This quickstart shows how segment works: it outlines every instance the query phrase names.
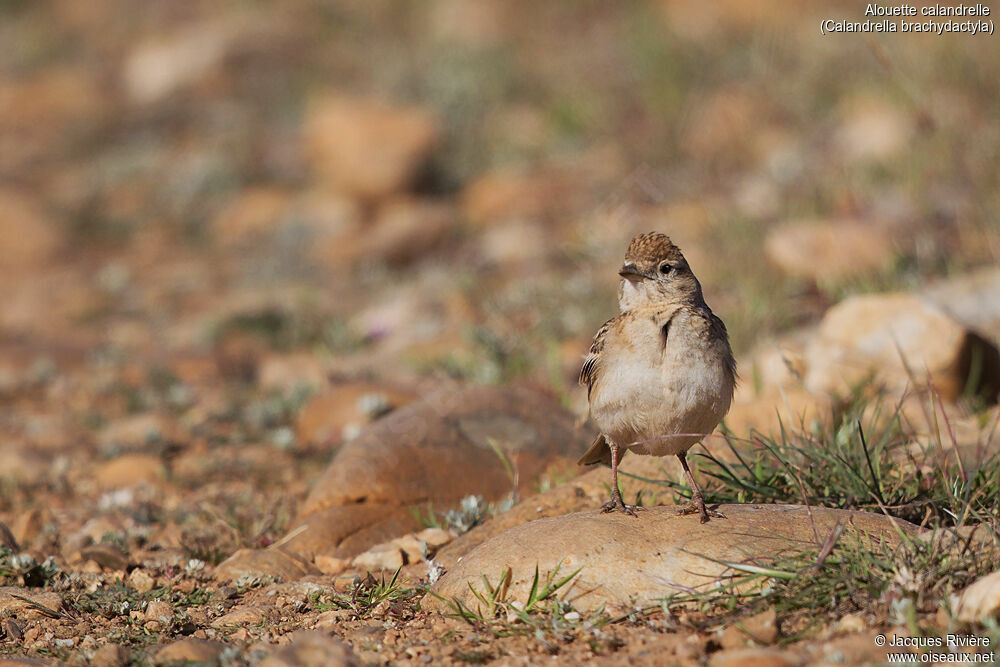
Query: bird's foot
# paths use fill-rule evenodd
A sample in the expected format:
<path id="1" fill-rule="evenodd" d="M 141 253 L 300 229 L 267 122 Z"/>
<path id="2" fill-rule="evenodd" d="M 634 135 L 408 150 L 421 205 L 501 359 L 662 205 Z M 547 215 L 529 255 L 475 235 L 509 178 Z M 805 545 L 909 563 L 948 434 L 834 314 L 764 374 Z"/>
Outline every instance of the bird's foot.
<path id="1" fill-rule="evenodd" d="M 700 514 L 700 523 L 707 523 L 711 518 L 726 518 L 725 515 L 718 511 L 706 508 L 703 498 L 699 496 L 695 496 L 692 500 L 687 503 L 680 508 L 677 513 L 679 515 Z"/>
<path id="2" fill-rule="evenodd" d="M 637 511 L 645 510 L 647 508 L 636 505 L 626 505 L 619 493 L 613 491 L 611 500 L 602 506 L 602 513 L 610 513 L 616 511 L 620 511 L 625 514 L 630 516 L 637 517 Z"/>

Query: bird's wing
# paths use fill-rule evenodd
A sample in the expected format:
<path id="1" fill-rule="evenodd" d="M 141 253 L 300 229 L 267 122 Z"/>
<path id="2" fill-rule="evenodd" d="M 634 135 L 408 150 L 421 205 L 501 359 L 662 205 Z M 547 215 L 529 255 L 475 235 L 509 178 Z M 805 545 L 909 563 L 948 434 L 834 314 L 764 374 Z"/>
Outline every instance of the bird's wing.
<path id="1" fill-rule="evenodd" d="M 709 310 L 708 320 L 710 333 L 714 339 L 719 339 L 725 341 L 727 353 L 725 360 L 727 372 L 732 376 L 734 384 L 739 381 L 739 376 L 737 370 L 735 357 L 733 355 L 728 336 L 727 328 L 722 319 L 717 316 Z"/>
<path id="2" fill-rule="evenodd" d="M 590 465 L 599 463 L 610 466 L 612 462 L 611 451 L 603 434 L 599 434 L 589 449 L 578 461 L 578 465 Z"/>
<path id="3" fill-rule="evenodd" d="M 598 378 L 600 369 L 601 355 L 605 345 L 605 339 L 614 322 L 621 316 L 609 319 L 598 331 L 593 339 L 592 344 L 581 369 L 579 379 L 579 384 L 587 386 L 589 400 L 591 391 Z"/>

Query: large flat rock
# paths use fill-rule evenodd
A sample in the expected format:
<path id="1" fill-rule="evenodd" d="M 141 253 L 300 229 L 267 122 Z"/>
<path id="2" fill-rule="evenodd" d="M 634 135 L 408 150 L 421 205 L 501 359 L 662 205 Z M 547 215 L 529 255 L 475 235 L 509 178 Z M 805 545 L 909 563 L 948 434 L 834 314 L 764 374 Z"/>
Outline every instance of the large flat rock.
<path id="1" fill-rule="evenodd" d="M 710 590 L 721 577 L 738 573 L 723 563 L 766 563 L 779 554 L 815 550 L 839 522 L 845 525 L 845 536 L 856 532 L 875 543 L 897 544 L 902 533 L 917 533 L 915 525 L 876 514 L 791 505 L 723 505 L 719 509 L 728 517 L 701 524 L 696 516 L 678 516 L 674 507 L 652 507 L 637 518 L 595 510 L 531 521 L 492 537 L 465 555 L 431 589 L 446 600 L 457 599 L 474 608 L 477 602 L 468 585 L 483 587 L 482 574 L 495 585 L 507 566 L 513 573 L 506 600 L 526 600 L 537 567 L 542 576 L 558 569 L 561 577 L 579 569 L 580 573 L 559 595 L 580 610 L 594 610 L 605 604 L 610 610 L 655 604 L 669 594 L 689 589 Z M 444 610 L 448 605 L 431 595 L 424 600 L 428 608 Z"/>
<path id="2" fill-rule="evenodd" d="M 529 389 L 482 386 L 465 386 L 435 391 L 371 424 L 363 433 L 340 448 L 304 503 L 288 534 L 265 551 L 242 550 L 216 568 L 216 577 L 230 580 L 246 573 L 271 574 L 290 579 L 311 572 L 315 556 L 351 558 L 373 546 L 422 528 L 412 509 L 443 511 L 457 507 L 466 495 L 479 495 L 490 501 L 499 501 L 515 489 L 511 471 L 516 471 L 517 491 L 524 498 L 536 492 L 539 480 L 548 470 L 570 470 L 581 449 L 594 435 L 576 427 L 574 417 L 549 396 Z"/>
<path id="3" fill-rule="evenodd" d="M 443 547 L 434 558 L 448 570 L 463 557 L 482 543 L 518 525 L 544 518 L 553 517 L 599 508 L 608 500 L 611 476 L 610 467 L 597 465 L 572 480 L 547 491 L 527 498 L 509 510 L 474 528 Z M 683 479 L 683 473 L 676 457 L 655 457 L 629 454 L 624 457 L 620 467 L 620 486 L 627 502 L 634 503 L 641 496 L 643 504 L 647 506 L 674 503 L 675 494 L 672 490 L 651 480 L 662 481 Z"/>

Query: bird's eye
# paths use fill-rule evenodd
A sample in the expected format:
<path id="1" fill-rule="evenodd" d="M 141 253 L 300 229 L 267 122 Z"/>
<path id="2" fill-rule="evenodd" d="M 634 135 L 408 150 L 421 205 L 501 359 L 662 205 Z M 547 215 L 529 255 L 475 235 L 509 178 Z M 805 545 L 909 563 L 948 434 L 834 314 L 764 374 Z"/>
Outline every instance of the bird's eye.
<path id="1" fill-rule="evenodd" d="M 660 264 L 659 270 L 662 275 L 666 275 L 670 274 L 674 267 L 668 263 Z"/>

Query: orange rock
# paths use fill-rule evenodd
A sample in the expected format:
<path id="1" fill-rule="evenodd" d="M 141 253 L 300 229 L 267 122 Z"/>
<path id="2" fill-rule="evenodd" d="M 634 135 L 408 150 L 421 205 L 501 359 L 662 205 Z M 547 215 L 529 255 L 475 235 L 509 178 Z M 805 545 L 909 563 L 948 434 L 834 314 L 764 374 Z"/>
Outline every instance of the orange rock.
<path id="1" fill-rule="evenodd" d="M 351 564 L 351 560 L 349 559 L 325 555 L 317 555 L 314 559 L 314 563 L 317 569 L 325 575 L 337 575 L 346 570 Z"/>
<path id="2" fill-rule="evenodd" d="M 234 26 L 218 21 L 198 24 L 176 32 L 164 38 L 143 41 L 127 55 L 123 72 L 124 87 L 134 102 L 146 104 L 158 101 L 185 86 L 190 85 L 205 77 L 219 67 L 231 41 Z"/>
<path id="3" fill-rule="evenodd" d="M 271 354 L 267 356 L 260 362 L 257 373 L 258 384 L 263 388 L 276 389 L 287 391 L 301 387 L 307 387 L 313 390 L 320 390 L 328 385 L 329 365 L 327 361 L 312 353 L 293 353 L 291 354 Z"/>
<path id="4" fill-rule="evenodd" d="M 920 387 L 930 381 L 945 400 L 953 400 L 963 393 L 971 378 L 978 381 L 975 389 L 995 395 L 1000 383 L 1000 354 L 995 346 L 968 329 L 941 309 L 913 295 L 899 293 L 851 297 L 833 307 L 825 314 L 817 332 L 806 348 L 806 387 L 816 394 L 845 394 L 852 386 L 873 376 L 876 381 L 898 391 L 908 386 Z M 979 360 L 973 377 L 974 360 Z"/>
<path id="5" fill-rule="evenodd" d="M 538 201 L 534 178 L 510 172 L 497 171 L 484 174 L 467 185 L 461 195 L 462 211 L 466 219 L 475 225 L 480 226 L 496 221 L 506 221 L 512 218 L 532 217 L 538 214 L 542 202 Z"/>
<path id="6" fill-rule="evenodd" d="M 766 648 L 737 648 L 721 651 L 714 654 L 708 664 L 712 667 L 799 667 L 806 662 L 800 657 L 789 651 Z"/>
<path id="7" fill-rule="evenodd" d="M 144 413 L 116 420 L 104 427 L 98 435 L 98 441 L 105 446 L 112 446 L 145 445 L 148 441 L 168 437 L 170 426 L 164 417 L 155 413 Z"/>
<path id="8" fill-rule="evenodd" d="M 0 192 L 0 240 L 0 268 L 4 273 L 29 269 L 43 264 L 50 260 L 60 243 L 58 232 L 53 222 L 45 213 L 40 203 L 11 189 L 3 188 Z"/>
<path id="9" fill-rule="evenodd" d="M 794 221 L 770 230 L 765 241 L 765 251 L 769 260 L 785 273 L 793 277 L 812 280 L 821 283 L 833 283 L 859 277 L 874 275 L 891 267 L 897 255 L 892 232 L 886 225 L 871 221 L 853 220 L 820 221 Z"/>
<path id="10" fill-rule="evenodd" d="M 220 642 L 194 638 L 188 638 L 176 641 L 161 648 L 155 655 L 156 662 L 160 664 L 169 663 L 182 663 L 191 662 L 212 664 L 216 662 L 219 655 L 226 649 L 227 645 Z"/>
<path id="11" fill-rule="evenodd" d="M 841 126 L 835 135 L 836 146 L 848 161 L 858 162 L 887 160 L 899 156 L 909 145 L 915 129 L 913 118 L 898 107 L 881 100 L 869 98 L 847 99 L 842 106 L 841 112 L 842 118 Z"/>
<path id="12" fill-rule="evenodd" d="M 304 149 L 318 178 L 328 188 L 362 199 L 375 199 L 404 190 L 411 184 L 419 168 L 428 157 L 438 140 L 438 129 L 436 119 L 425 109 L 393 106 L 381 100 L 329 95 L 313 100 L 308 110 L 303 133 Z"/>
<path id="13" fill-rule="evenodd" d="M 352 566 L 362 571 L 373 571 L 386 570 L 393 571 L 401 567 L 404 563 L 404 555 L 400 547 L 392 543 L 375 546 L 360 554 L 353 559 Z"/>
<path id="14" fill-rule="evenodd" d="M 94 476 L 98 486 L 104 489 L 111 489 L 127 487 L 142 483 L 155 483 L 163 481 L 166 476 L 166 468 L 158 457 L 146 454 L 126 454 L 101 465 L 95 472 Z"/>
<path id="15" fill-rule="evenodd" d="M 361 663 L 349 646 L 343 642 L 321 631 L 298 631 L 293 634 L 289 643 L 275 650 L 260 662 L 260 667 L 302 667 L 307 666 L 354 667 Z"/>
<path id="16" fill-rule="evenodd" d="M 479 494 L 489 501 L 499 501 L 513 490 L 514 482 L 497 449 L 517 472 L 518 490 L 523 497 L 535 493 L 538 478 L 556 461 L 572 462 L 583 441 L 590 441 L 594 434 L 576 429 L 573 416 L 549 397 L 531 390 L 478 386 L 441 387 L 371 425 L 362 435 L 341 447 L 303 505 L 300 516 L 287 535 L 266 550 L 242 550 L 216 568 L 218 578 L 234 578 L 245 572 L 264 572 L 295 578 L 314 570 L 311 564 L 317 555 L 348 558 L 421 528 L 412 508 L 426 509 L 428 502 L 439 512 L 456 507 L 469 494 Z"/>
<path id="17" fill-rule="evenodd" d="M 952 606 L 958 619 L 967 623 L 985 622 L 991 617 L 997 616 L 1000 611 L 1000 569 L 977 580 L 952 598 Z"/>
<path id="18" fill-rule="evenodd" d="M 900 530 L 915 535 L 919 529 L 910 523 L 878 514 L 793 505 L 729 504 L 718 507 L 727 518 L 701 524 L 696 517 L 679 515 L 674 507 L 650 507 L 637 519 L 619 513 L 605 514 L 598 509 L 526 522 L 481 543 L 450 568 L 421 603 L 433 611 L 446 608 L 445 600 L 457 599 L 475 608 L 476 600 L 469 585 L 481 587 L 484 574 L 495 582 L 507 567 L 512 573 L 507 600 L 526 600 L 536 570 L 546 576 L 556 571 L 566 575 L 580 569 L 579 575 L 560 594 L 580 612 L 602 608 L 631 609 L 656 602 L 681 586 L 708 591 L 733 572 L 726 562 L 757 562 L 813 544 L 818 551 L 815 534 L 827 535 L 837 524 L 844 523 L 849 531 L 880 536 L 892 546 L 902 541 Z"/>
<path id="19" fill-rule="evenodd" d="M 405 505 L 432 500 L 444 507 L 454 507 L 466 494 L 475 493 L 496 500 L 511 492 L 511 480 L 490 443 L 505 450 L 513 465 L 519 467 L 519 479 L 526 496 L 532 491 L 537 475 L 555 458 L 575 454 L 577 447 L 573 441 L 574 418 L 549 398 L 530 390 L 474 386 L 439 390 L 377 422 L 360 437 L 342 446 L 304 504 L 304 514 L 329 506 L 356 504 L 358 500 Z"/>
<path id="20" fill-rule="evenodd" d="M 307 575 L 318 573 L 312 565 L 295 555 L 281 549 L 280 546 L 273 545 L 265 549 L 240 549 L 215 568 L 214 576 L 220 580 L 236 580 L 242 575 L 269 575 L 279 577 L 286 581 L 295 581 Z"/>
<path id="21" fill-rule="evenodd" d="M 416 395 L 388 383 L 360 382 L 338 385 L 311 398 L 300 413 L 296 427 L 300 442 L 322 443 L 331 441 L 337 442 L 357 436 L 363 428 L 379 417 L 413 401 Z"/>
<path id="22" fill-rule="evenodd" d="M 724 421 L 727 429 L 738 438 L 749 438 L 754 431 L 764 435 L 777 435 L 781 427 L 792 430 L 799 430 L 803 427 L 807 428 L 814 419 L 826 419 L 829 414 L 829 397 L 814 394 L 802 389 L 791 389 L 755 398 L 740 396 L 734 402 Z"/>

